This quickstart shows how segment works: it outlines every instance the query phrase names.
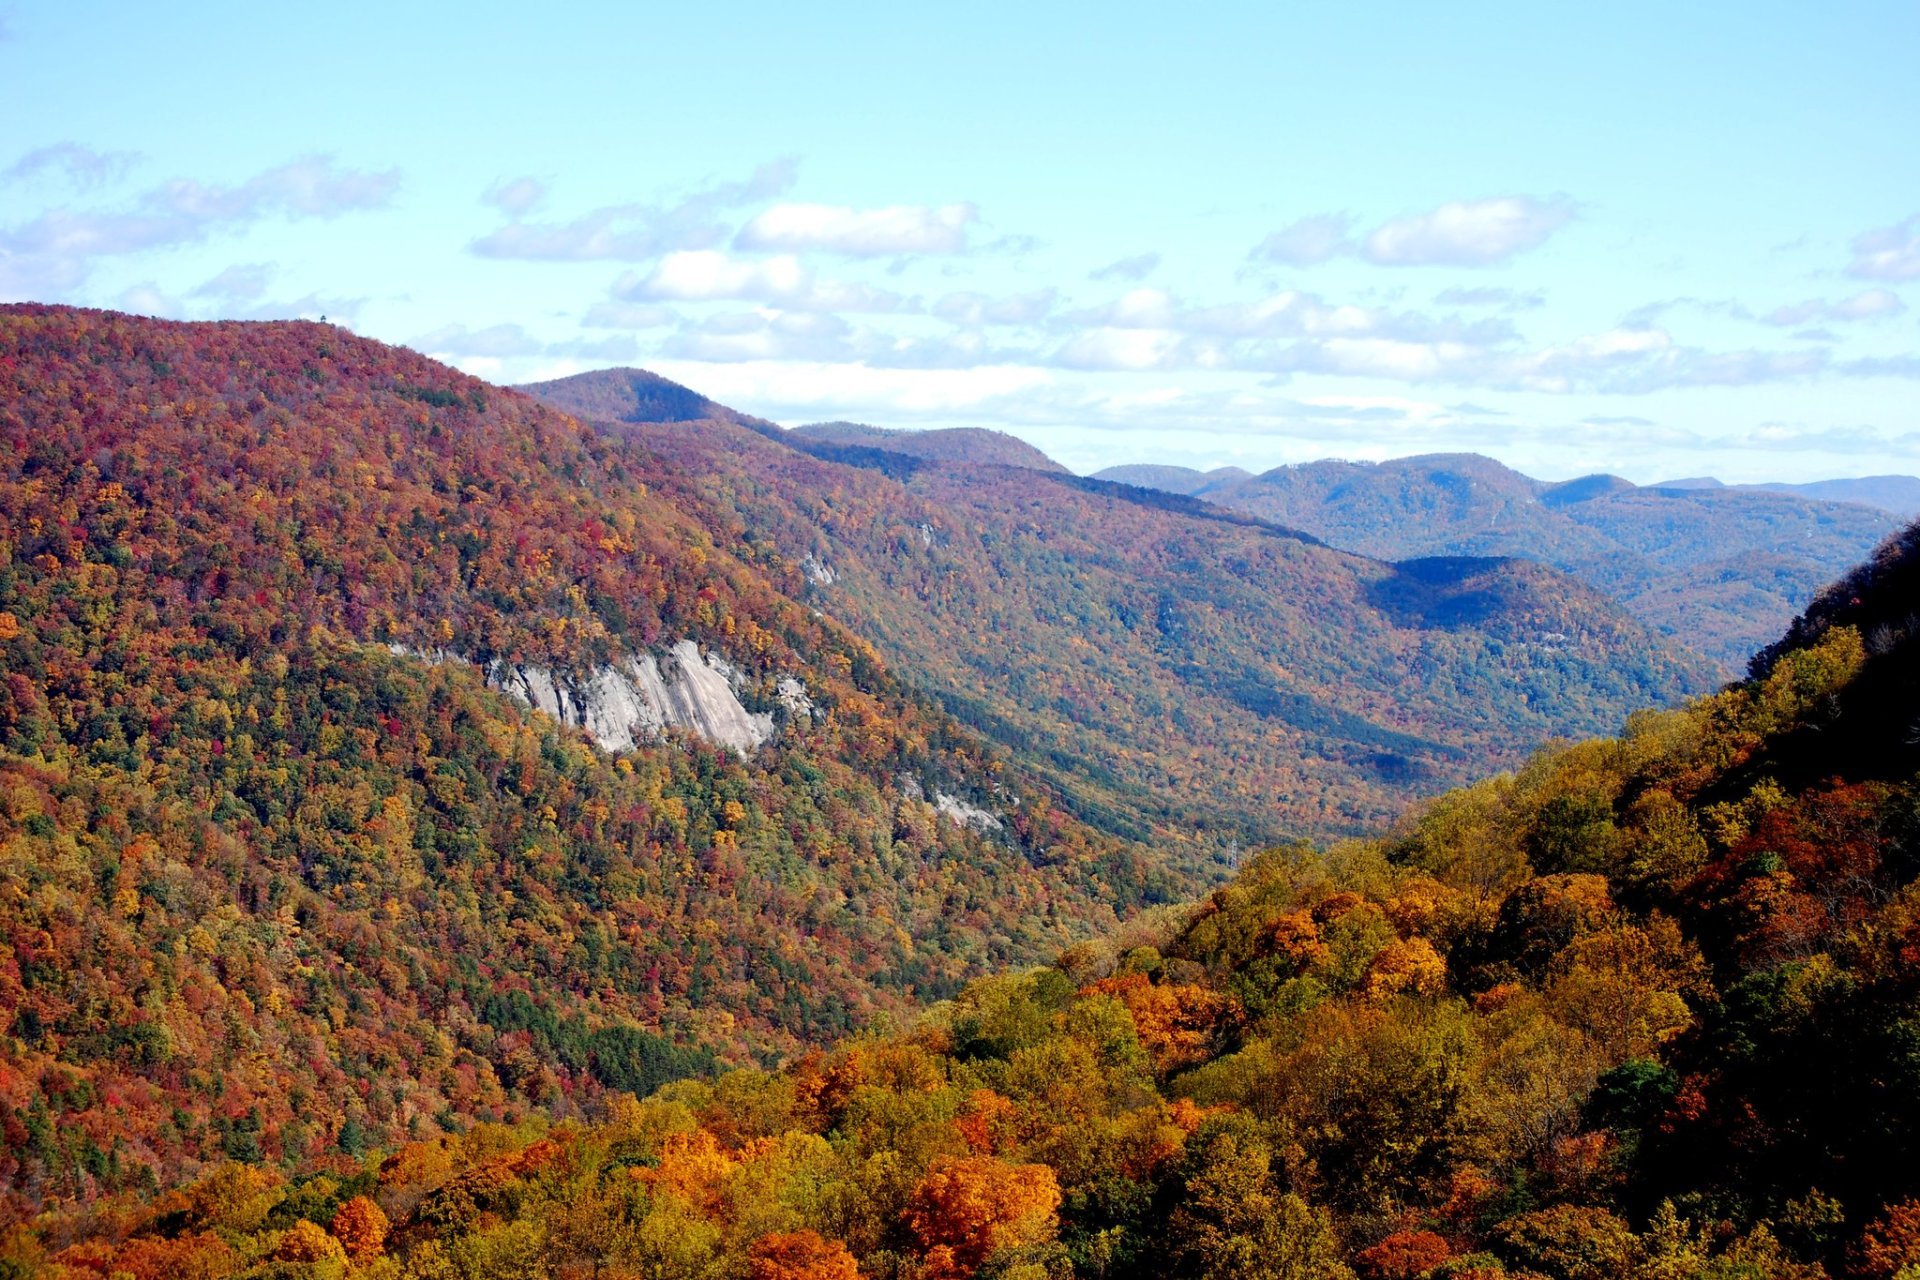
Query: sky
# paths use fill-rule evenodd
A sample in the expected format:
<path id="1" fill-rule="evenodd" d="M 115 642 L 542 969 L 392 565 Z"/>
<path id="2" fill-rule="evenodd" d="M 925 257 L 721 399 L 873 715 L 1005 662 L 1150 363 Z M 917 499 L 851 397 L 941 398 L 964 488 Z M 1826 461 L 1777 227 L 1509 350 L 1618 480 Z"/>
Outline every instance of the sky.
<path id="1" fill-rule="evenodd" d="M 984 426 L 1021 435 L 1078 471 L 1137 461 L 1260 469 L 1312 460 L 1475 450 L 1548 480 L 1605 470 L 1642 482 L 1709 474 L 1734 483 L 1920 471 L 1920 4 L 1683 4 L 968 4 L 152 4 L 0 0 L 0 301 L 62 302 L 185 319 L 326 318 L 505 384 L 624 364 L 650 368 L 731 406 L 788 424 L 841 418 L 895 427 Z"/>

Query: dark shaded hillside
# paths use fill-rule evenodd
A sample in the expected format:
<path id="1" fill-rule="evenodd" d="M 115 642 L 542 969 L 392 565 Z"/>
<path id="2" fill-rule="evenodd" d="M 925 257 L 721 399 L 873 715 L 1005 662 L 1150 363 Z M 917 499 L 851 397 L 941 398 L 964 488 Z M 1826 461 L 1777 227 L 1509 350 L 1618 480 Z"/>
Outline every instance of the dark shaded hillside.
<path id="1" fill-rule="evenodd" d="M 884 450 L 815 458 L 715 423 L 625 427 L 689 484 L 683 496 L 704 522 L 737 527 L 804 569 L 812 602 L 869 638 L 897 669 L 1056 781 L 1082 816 L 1174 849 L 1211 849 L 1293 833 L 1360 831 L 1407 803 L 1552 736 L 1606 732 L 1632 707 L 1703 688 L 1706 680 L 1587 589 L 1539 565 L 1475 564 L 1456 583 L 1395 592 L 1401 572 L 1219 507 L 1122 485 L 1022 468 L 893 461 Z"/>
<path id="2" fill-rule="evenodd" d="M 1336 546 L 1387 559 L 1451 555 L 1524 556 L 1562 569 L 1616 600 L 1653 629 L 1709 657 L 1732 675 L 1755 650 L 1777 636 L 1818 587 L 1861 558 L 1896 526 L 1893 516 L 1864 507 L 1751 489 L 1639 488 L 1615 476 L 1593 476 L 1558 484 L 1538 482 L 1479 455 L 1430 455 L 1374 464 L 1327 461 L 1281 468 L 1244 480 L 1195 486 L 1184 476 L 1171 487 L 1314 534 Z"/>
<path id="3" fill-rule="evenodd" d="M 777 1053 L 953 988 L 970 975 L 1039 958 L 1128 908 L 1194 883 L 1072 820 L 1016 766 L 897 683 L 870 646 L 787 596 L 800 578 L 725 527 L 703 527 L 662 497 L 658 457 L 420 357 L 319 324 L 175 324 L 58 307 L 0 309 L 0 1207 L 170 1180 L 225 1155 L 298 1165 L 537 1106 L 565 1114 L 610 1089 L 644 1090 L 729 1055 Z M 745 756 L 678 733 L 615 756 L 484 684 L 487 670 L 532 671 L 565 686 L 674 640 L 723 657 L 774 738 Z"/>

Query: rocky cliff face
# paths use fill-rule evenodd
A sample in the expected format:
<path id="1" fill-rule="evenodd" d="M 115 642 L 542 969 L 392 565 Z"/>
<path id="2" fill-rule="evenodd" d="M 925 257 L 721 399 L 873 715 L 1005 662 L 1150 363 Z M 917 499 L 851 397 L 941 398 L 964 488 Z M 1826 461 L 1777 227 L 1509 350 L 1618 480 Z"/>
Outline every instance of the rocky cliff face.
<path id="1" fill-rule="evenodd" d="M 667 728 L 682 729 L 746 755 L 773 736 L 776 728 L 771 714 L 749 712 L 737 695 L 738 672 L 717 654 L 703 654 L 694 641 L 682 639 L 660 654 L 647 653 L 631 656 L 618 664 L 600 667 L 582 679 L 544 667 L 496 662 L 485 672 L 488 684 L 568 725 L 582 728 L 606 751 L 625 751 L 655 739 Z M 788 677 L 779 684 L 780 698 L 790 714 L 811 714 L 812 705 L 799 681 Z M 465 661 L 454 653 L 405 650 L 432 662 Z"/>

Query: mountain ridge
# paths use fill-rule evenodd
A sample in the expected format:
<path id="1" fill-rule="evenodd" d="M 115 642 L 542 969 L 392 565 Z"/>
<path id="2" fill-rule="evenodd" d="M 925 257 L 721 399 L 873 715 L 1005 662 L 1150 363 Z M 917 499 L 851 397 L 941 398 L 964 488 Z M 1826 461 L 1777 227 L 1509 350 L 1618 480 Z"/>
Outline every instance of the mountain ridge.
<path id="1" fill-rule="evenodd" d="M 922 458 L 851 445 L 830 454 L 789 435 L 746 440 L 722 424 L 605 424 L 660 454 L 689 483 L 684 499 L 777 549 L 785 560 L 813 565 L 807 599 L 870 637 L 894 663 L 964 719 L 1017 749 L 1081 807 L 1135 836 L 1179 847 L 1203 829 L 1218 846 L 1274 838 L 1285 832 L 1358 830 L 1465 768 L 1460 747 L 1499 752 L 1533 736 L 1605 731 L 1632 704 L 1705 687 L 1706 676 L 1649 639 L 1598 596 L 1547 568 L 1488 562 L 1474 588 L 1511 611 L 1503 622 L 1459 608 L 1444 627 L 1438 597 L 1407 610 L 1414 593 L 1393 588 L 1401 570 L 1326 547 L 1317 538 L 1228 507 L 1060 472 Z M 1207 766 L 1180 765 L 1132 740 L 1149 723 Z M 1424 743 L 1415 759 L 1380 744 Z M 592 410 L 555 388 L 559 408 Z"/>

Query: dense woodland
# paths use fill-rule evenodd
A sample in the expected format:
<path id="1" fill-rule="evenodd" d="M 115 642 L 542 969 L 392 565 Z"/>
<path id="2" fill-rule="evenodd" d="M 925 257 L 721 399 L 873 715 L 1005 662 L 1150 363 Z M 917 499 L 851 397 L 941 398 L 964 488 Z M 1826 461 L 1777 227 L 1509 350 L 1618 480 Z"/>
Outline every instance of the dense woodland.
<path id="1" fill-rule="evenodd" d="M 424 1140 L 306 1173 L 228 1162 L 180 1190 L 51 1212 L 15 1237 L 16 1254 L 64 1275 L 945 1277 L 1146 1276 L 1336 1278 L 1898 1277 L 1920 1266 L 1919 1077 L 1911 1040 L 1920 980 L 1920 802 L 1908 726 L 1920 702 L 1909 601 L 1920 584 L 1920 537 L 1912 536 L 1831 596 L 1745 683 L 1677 712 L 1638 715 L 1621 737 L 1546 751 L 1522 770 L 1440 798 L 1382 840 L 1270 849 L 1204 901 L 1066 950 L 1052 966 L 980 980 L 900 1033 L 864 1036 L 786 1064 L 668 1085 L 645 1100 L 613 1093 L 583 1122 L 541 1114 Z M 1843 736 L 1853 748 L 1829 754 L 1808 741 Z"/>
<path id="2" fill-rule="evenodd" d="M 608 425 L 659 456 L 667 495 L 712 527 L 734 527 L 814 570 L 805 598 L 869 639 L 899 672 L 1051 781 L 1085 817 L 1166 851 L 1215 852 L 1300 834 L 1352 834 L 1376 829 L 1414 799 L 1516 763 L 1543 740 L 1612 731 L 1631 711 L 1712 687 L 1709 664 L 1664 644 L 1586 586 L 1533 562 L 1461 558 L 1395 566 L 1332 549 L 1292 532 L 1212 507 L 1026 467 L 945 458 L 966 433 L 795 432 L 784 439 L 722 420 Z M 627 413 L 615 414 L 629 373 L 609 371 L 529 388 L 563 408 L 608 419 L 655 414 L 663 405 L 651 382 L 632 389 Z M 930 457 L 894 452 L 917 441 Z"/>
<path id="3" fill-rule="evenodd" d="M 651 494 L 644 456 L 518 396 L 323 325 L 178 326 L 79 311 L 18 307 L 0 312 L 0 775 L 0 1125 L 0 1200 L 17 1214 L 46 1200 L 164 1183 L 222 1156 L 299 1164 L 539 1106 L 564 1112 L 614 1088 L 640 1092 L 729 1056 L 777 1055 L 953 990 L 969 976 L 1044 958 L 1134 905 L 1173 897 L 1198 883 L 1075 821 L 980 741 L 900 689 L 866 645 L 780 594 L 773 569 L 745 563 Z M 778 748 L 749 761 L 689 739 L 611 757 L 482 685 L 477 668 L 395 655 L 389 644 L 579 668 L 666 636 L 692 636 L 730 655 L 767 708 L 777 676 L 803 676 L 815 713 L 787 716 Z M 992 839 L 939 815 L 923 797 L 935 787 L 991 797 L 1008 815 Z"/>
<path id="4" fill-rule="evenodd" d="M 747 524 L 695 520 L 694 484 L 641 441 L 612 438 L 422 360 L 318 325 L 177 326 L 47 307 L 0 312 L 0 923 L 0 1276 L 692 1280 L 1243 1277 L 1283 1280 L 1753 1280 L 1920 1276 L 1920 742 L 1920 531 L 1909 531 L 1823 594 L 1739 684 L 1432 799 L 1378 837 L 1267 847 L 1208 894 L 1168 860 L 1072 818 L 1018 763 L 910 694 L 866 643 L 805 607 L 802 566 Z M 800 673 L 818 707 L 752 760 L 681 739 L 612 757 L 486 688 L 468 663 L 425 664 L 411 649 L 581 664 L 673 635 L 728 653 L 762 706 L 776 677 Z M 970 783 L 1008 819 L 995 838 L 943 819 L 916 791 Z M 1439 567 L 1412 571 L 1401 610 L 1464 609 Z"/>

